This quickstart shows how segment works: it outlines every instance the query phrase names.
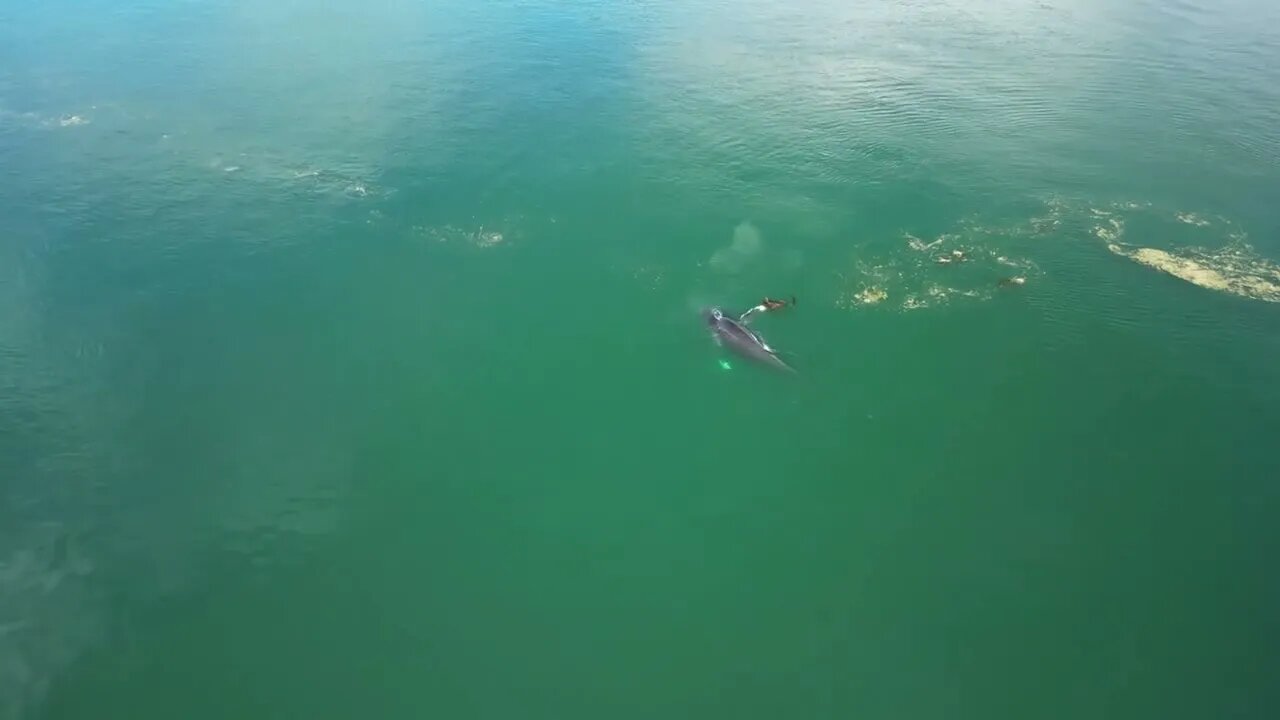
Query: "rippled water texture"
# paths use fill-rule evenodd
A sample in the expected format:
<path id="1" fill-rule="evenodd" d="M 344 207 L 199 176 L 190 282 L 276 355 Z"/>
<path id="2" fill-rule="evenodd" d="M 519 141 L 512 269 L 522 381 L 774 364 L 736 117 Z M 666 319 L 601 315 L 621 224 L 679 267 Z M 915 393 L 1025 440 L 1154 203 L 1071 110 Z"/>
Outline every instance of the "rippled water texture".
<path id="1" fill-rule="evenodd" d="M 1275 718 L 1280 711 L 1275 428 L 1280 427 L 1280 4 L 1261 0 L 976 2 L 411 2 L 335 5 L 304 1 L 57 1 L 0 4 L 0 718 L 452 717 Z M 712 344 L 698 311 L 744 310 L 765 295 L 799 301 L 752 323 L 799 373 L 775 378 Z"/>

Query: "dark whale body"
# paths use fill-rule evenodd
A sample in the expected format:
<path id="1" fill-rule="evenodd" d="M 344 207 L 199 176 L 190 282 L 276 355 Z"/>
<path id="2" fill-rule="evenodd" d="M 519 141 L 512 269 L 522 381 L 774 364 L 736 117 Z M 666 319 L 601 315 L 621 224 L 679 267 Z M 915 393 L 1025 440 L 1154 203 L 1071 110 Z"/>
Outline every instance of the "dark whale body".
<path id="1" fill-rule="evenodd" d="M 725 315 L 717 308 L 713 308 L 706 313 L 707 322 L 717 340 L 742 356 L 767 366 L 789 372 L 795 372 L 792 368 L 779 358 L 776 354 L 759 335 L 739 322 Z"/>

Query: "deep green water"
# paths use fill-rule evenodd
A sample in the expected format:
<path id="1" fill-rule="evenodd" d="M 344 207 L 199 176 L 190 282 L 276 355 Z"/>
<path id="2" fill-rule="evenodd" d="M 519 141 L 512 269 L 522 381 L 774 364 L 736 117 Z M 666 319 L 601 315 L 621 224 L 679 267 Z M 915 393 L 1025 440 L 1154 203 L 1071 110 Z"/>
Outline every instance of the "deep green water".
<path id="1" fill-rule="evenodd" d="M 0 4 L 0 718 L 864 718 L 904 719 L 1273 718 L 1280 716 L 1280 453 L 1280 5 L 1262 0 L 743 2 L 289 2 L 123 0 Z M 799 297 L 798 307 L 756 322 L 800 371 L 782 378 L 723 355 L 707 338 L 697 312 L 712 303 L 743 310 L 764 294 Z M 957 249 L 969 262 L 935 263 Z"/>

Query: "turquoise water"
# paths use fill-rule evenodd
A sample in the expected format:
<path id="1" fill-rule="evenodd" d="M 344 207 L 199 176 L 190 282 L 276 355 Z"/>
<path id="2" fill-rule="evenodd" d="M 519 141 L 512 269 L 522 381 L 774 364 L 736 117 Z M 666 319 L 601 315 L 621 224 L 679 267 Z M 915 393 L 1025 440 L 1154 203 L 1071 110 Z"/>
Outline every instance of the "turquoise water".
<path id="1" fill-rule="evenodd" d="M 0 5 L 0 718 L 446 717 L 451 718 L 1274 718 L 1280 710 L 1276 427 L 1280 427 L 1280 6 L 1266 2 L 723 2 L 324 4 L 132 0 Z M 753 323 L 800 372 L 779 377 L 715 348 L 698 310 L 795 294 L 798 305 Z"/>

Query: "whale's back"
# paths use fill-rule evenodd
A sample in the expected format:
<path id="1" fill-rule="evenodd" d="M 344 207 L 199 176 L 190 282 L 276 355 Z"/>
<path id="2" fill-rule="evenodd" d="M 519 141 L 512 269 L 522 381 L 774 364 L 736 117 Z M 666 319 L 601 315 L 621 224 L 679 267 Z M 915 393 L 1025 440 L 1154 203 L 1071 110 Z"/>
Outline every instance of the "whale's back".
<path id="1" fill-rule="evenodd" d="M 719 339 L 739 354 L 782 370 L 795 371 L 770 350 L 760 336 L 737 321 L 713 310 L 708 316 L 708 322 Z"/>

